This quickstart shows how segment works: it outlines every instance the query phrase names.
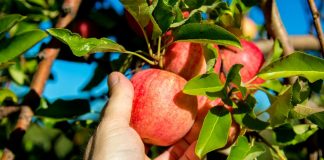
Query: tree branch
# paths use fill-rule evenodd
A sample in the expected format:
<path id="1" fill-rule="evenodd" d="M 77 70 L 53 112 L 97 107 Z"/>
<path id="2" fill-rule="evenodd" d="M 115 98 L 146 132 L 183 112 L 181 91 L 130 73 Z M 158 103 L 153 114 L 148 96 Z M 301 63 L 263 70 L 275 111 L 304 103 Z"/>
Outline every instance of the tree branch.
<path id="1" fill-rule="evenodd" d="M 289 43 L 297 50 L 302 50 L 300 51 L 309 50 L 315 50 L 317 51 L 321 49 L 320 43 L 318 39 L 312 35 L 305 35 L 301 36 L 289 36 L 288 39 Z M 275 40 L 271 39 L 266 40 L 265 39 L 261 40 L 255 41 L 255 43 L 261 50 L 264 54 L 268 54 L 273 48 L 274 41 Z"/>
<path id="2" fill-rule="evenodd" d="M 4 107 L 0 107 L 0 119 L 1 119 L 8 116 L 9 115 L 16 112 L 20 110 L 20 107 L 16 106 L 2 106 Z"/>
<path id="3" fill-rule="evenodd" d="M 274 38 L 279 40 L 283 48 L 283 55 L 285 56 L 290 54 L 294 52 L 294 49 L 290 43 L 288 39 L 288 35 L 286 30 L 282 22 L 275 0 L 263 0 L 262 3 L 262 7 L 265 15 L 266 21 L 266 25 L 269 36 L 270 35 Z M 297 78 L 295 77 L 290 77 L 289 79 L 289 83 L 293 84 Z"/>
<path id="4" fill-rule="evenodd" d="M 320 42 L 321 48 L 322 57 L 324 57 L 324 37 L 321 25 L 320 18 L 320 13 L 318 11 L 314 2 L 314 0 L 308 0 L 308 3 L 311 10 L 313 16 L 313 20 L 317 33 L 318 38 Z"/>
<path id="5" fill-rule="evenodd" d="M 273 37 L 279 40 L 280 43 L 282 44 L 284 52 L 284 55 L 288 55 L 295 51 L 294 50 L 288 39 L 288 35 L 286 30 L 285 27 L 284 27 L 281 19 L 279 13 L 275 0 L 263 0 L 262 7 L 265 14 L 266 21 L 266 25 L 268 33 Z"/>
<path id="6" fill-rule="evenodd" d="M 23 137 L 30 124 L 32 116 L 34 115 L 30 103 L 36 103 L 31 99 L 26 97 L 35 97 L 35 93 L 39 98 L 42 93 L 44 89 L 45 84 L 50 74 L 51 67 L 59 52 L 60 48 L 55 47 L 52 38 L 52 43 L 49 44 L 49 46 L 40 52 L 43 58 L 39 64 L 36 73 L 34 74 L 32 82 L 30 87 L 32 91 L 26 95 L 25 100 L 30 101 L 21 107 L 21 111 L 19 115 L 19 118 L 15 127 L 15 128 L 10 135 L 8 143 L 3 153 L 1 160 L 13 160 L 15 157 L 13 150 L 15 147 L 19 147 L 21 143 Z M 62 7 L 64 13 L 59 18 L 55 26 L 57 28 L 65 28 L 75 17 L 80 6 L 81 0 L 64 0 Z"/>

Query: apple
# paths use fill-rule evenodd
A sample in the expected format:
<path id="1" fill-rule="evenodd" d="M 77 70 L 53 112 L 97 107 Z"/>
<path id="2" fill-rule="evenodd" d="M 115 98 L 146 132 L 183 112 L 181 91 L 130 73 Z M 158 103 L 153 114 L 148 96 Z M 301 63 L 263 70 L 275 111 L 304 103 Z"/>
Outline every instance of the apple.
<path id="1" fill-rule="evenodd" d="M 202 74 L 206 72 L 206 64 L 203 51 L 201 44 L 188 42 L 175 42 L 168 47 L 164 56 L 163 63 L 163 69 L 177 74 L 183 77 L 187 80 L 189 80 L 194 77 L 200 74 Z"/>
<path id="2" fill-rule="evenodd" d="M 253 39 L 257 36 L 258 30 L 257 26 L 253 20 L 246 16 L 244 16 L 241 22 L 241 29 L 244 36 Z"/>
<path id="3" fill-rule="evenodd" d="M 177 74 L 183 77 L 187 80 L 189 80 L 198 75 L 206 73 L 206 62 L 202 45 L 197 43 L 187 42 L 175 42 L 168 47 L 164 56 L 163 63 L 163 69 Z M 216 63 L 214 67 L 214 69 L 215 73 L 219 74 L 220 73 L 221 63 L 221 56 L 219 55 Z M 218 47 L 215 43 L 214 47 L 218 50 Z M 171 33 L 166 32 L 169 34 Z"/>
<path id="4" fill-rule="evenodd" d="M 84 19 L 77 19 L 72 25 L 72 29 L 71 27 L 72 32 L 80 34 L 80 36 L 85 38 L 94 37 L 98 34 L 96 34 L 97 32 L 97 28 L 90 20 Z"/>
<path id="5" fill-rule="evenodd" d="M 186 135 L 192 126 L 196 117 L 197 111 L 197 98 L 198 97 L 184 94 L 182 90 L 187 81 L 181 77 L 173 73 L 158 69 L 146 69 L 148 70 L 143 70 L 135 74 L 131 79 L 131 81 L 134 87 L 134 98 L 130 126 L 136 130 L 145 143 L 163 146 L 168 146 L 173 144 Z"/>
<path id="6" fill-rule="evenodd" d="M 241 64 L 244 66 L 243 67 L 240 71 L 241 78 L 243 83 L 245 83 L 251 80 L 258 73 L 264 62 L 264 56 L 260 49 L 252 42 L 246 41 L 248 40 L 241 39 L 240 41 L 242 45 L 242 49 L 237 48 L 232 46 L 220 49 L 220 53 L 222 60 L 222 67 L 223 71 L 227 74 L 231 67 L 235 64 Z M 256 79 L 256 81 L 254 82 L 262 83 L 264 82 L 260 79 Z"/>
<path id="7" fill-rule="evenodd" d="M 187 19 L 189 17 L 190 13 L 189 11 L 183 11 L 182 14 L 184 19 Z"/>

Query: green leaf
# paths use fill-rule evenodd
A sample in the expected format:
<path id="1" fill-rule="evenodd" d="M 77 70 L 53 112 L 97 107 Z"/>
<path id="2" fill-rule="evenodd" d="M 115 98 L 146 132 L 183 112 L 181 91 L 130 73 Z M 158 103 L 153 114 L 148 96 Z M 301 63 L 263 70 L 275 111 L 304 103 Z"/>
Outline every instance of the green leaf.
<path id="1" fill-rule="evenodd" d="M 294 118 L 301 119 L 305 118 L 313 114 L 321 112 L 324 112 L 324 108 L 320 107 L 311 107 L 307 105 L 298 104 L 298 105 L 293 108 L 290 113 L 290 116 Z"/>
<path id="2" fill-rule="evenodd" d="M 241 86 L 241 78 L 240 71 L 242 67 L 243 69 L 243 65 L 241 64 L 236 64 L 232 66 L 229 71 L 226 77 L 227 77 L 226 79 L 225 86 L 230 86 L 231 82 L 232 83 L 236 85 L 234 87 L 238 89 L 242 94 L 243 97 L 245 97 L 247 89 L 246 88 Z"/>
<path id="3" fill-rule="evenodd" d="M 61 134 L 57 139 L 54 145 L 54 149 L 56 154 L 58 157 L 58 158 L 63 159 L 71 152 L 74 146 L 73 142 L 69 139 L 63 134 Z"/>
<path id="4" fill-rule="evenodd" d="M 195 150 L 196 155 L 201 158 L 209 152 L 220 148 L 225 146 L 226 145 L 230 127 L 232 122 L 231 115 L 224 107 L 213 107 L 207 114 L 204 120 L 197 142 Z"/>
<path id="5" fill-rule="evenodd" d="M 44 8 L 48 7 L 48 3 L 47 5 L 48 2 L 44 0 L 29 0 L 27 1 L 34 4 L 38 4 L 36 5 L 40 6 Z"/>
<path id="6" fill-rule="evenodd" d="M 18 14 L 8 14 L 10 15 L 1 16 L 0 19 L 0 39 L 3 38 L 4 34 L 8 31 L 15 25 L 26 18 L 26 17 L 23 16 Z"/>
<path id="7" fill-rule="evenodd" d="M 293 126 L 291 124 L 287 123 L 286 123 L 282 125 L 273 129 L 273 130 L 275 133 L 276 137 L 276 141 L 280 143 L 285 143 L 290 141 L 294 139 L 296 135 L 296 134 L 293 129 Z"/>
<path id="8" fill-rule="evenodd" d="M 15 93 L 8 89 L 4 88 L 2 89 L 0 89 L 0 104 L 2 104 L 5 100 L 9 100 L 9 99 L 14 102 L 16 103 L 18 102 L 18 98 L 15 94 Z"/>
<path id="9" fill-rule="evenodd" d="M 148 25 L 148 24 L 150 20 L 150 9 L 146 0 L 135 0 L 131 1 L 127 0 L 120 0 L 120 1 L 128 12 L 131 14 L 140 25 L 143 28 Z"/>
<path id="10" fill-rule="evenodd" d="M 102 52 L 126 52 L 125 48 L 117 43 L 109 39 L 105 38 L 98 39 L 94 38 L 83 38 L 79 35 L 71 32 L 69 30 L 65 29 L 52 28 L 47 30 L 50 34 L 56 38 L 69 46 L 75 56 L 83 56 L 89 53 Z"/>
<path id="11" fill-rule="evenodd" d="M 194 23 L 201 22 L 202 18 L 201 17 L 201 10 L 196 9 L 196 10 L 191 11 L 188 18 L 180 20 L 180 21 L 175 22 L 170 25 L 170 28 L 176 28 L 181 26 L 185 24 L 192 23 Z M 181 18 L 182 16 L 182 11 L 181 13 Z"/>
<path id="12" fill-rule="evenodd" d="M 217 74 L 213 73 L 206 73 L 208 74 L 203 74 L 195 77 L 186 83 L 185 88 L 184 86 L 183 92 L 190 95 L 206 95 L 206 92 L 215 92 L 219 91 L 223 89 L 223 85 L 219 78 Z"/>
<path id="13" fill-rule="evenodd" d="M 163 33 L 168 30 L 169 27 L 175 19 L 176 17 L 176 13 L 175 8 L 178 6 L 171 5 L 169 4 L 169 0 L 158 0 L 157 6 L 155 8 L 153 12 L 153 14 L 154 18 L 162 31 L 162 33 Z"/>
<path id="14" fill-rule="evenodd" d="M 283 145 L 295 145 L 297 144 L 305 141 L 318 130 L 318 127 L 316 125 L 310 124 L 299 124 L 301 125 L 297 125 L 293 126 L 293 130 L 295 133 L 296 134 L 294 138 L 290 141 L 282 144 Z M 283 134 L 285 134 L 284 132 Z"/>
<path id="15" fill-rule="evenodd" d="M 292 125 L 287 123 L 279 127 L 273 129 L 273 130 L 275 133 L 277 142 L 282 146 L 292 145 L 296 145 L 297 144 L 305 141 L 318 130 L 318 127 L 316 125 L 312 124 L 301 124 L 292 126 Z"/>
<path id="16" fill-rule="evenodd" d="M 201 12 L 195 12 L 194 14 L 190 14 L 189 17 L 188 17 L 186 22 L 185 23 L 185 24 L 194 23 L 201 23 L 202 21 L 202 17 Z"/>
<path id="17" fill-rule="evenodd" d="M 268 65 L 273 62 L 279 60 L 282 54 L 283 54 L 283 50 L 281 46 L 279 41 L 277 39 L 274 41 L 273 50 L 272 54 L 269 54 L 268 58 L 266 58 L 265 66 L 266 65 Z"/>
<path id="18" fill-rule="evenodd" d="M 202 0 L 184 0 L 184 4 L 185 3 L 187 7 L 189 7 L 190 10 L 196 9 L 200 7 L 204 4 L 204 1 Z"/>
<path id="19" fill-rule="evenodd" d="M 207 66 L 207 70 L 208 72 L 212 72 L 214 69 L 215 63 L 216 65 L 217 59 L 219 54 L 217 49 L 214 46 L 214 44 L 210 44 L 210 43 L 206 45 L 203 45 L 203 47 L 205 59 Z"/>
<path id="20" fill-rule="evenodd" d="M 320 58 L 300 52 L 295 52 L 290 55 L 286 56 L 281 59 L 274 62 L 270 64 L 261 70 L 258 75 L 261 78 L 266 80 L 271 79 L 282 78 L 294 76 L 301 76 L 306 78 L 311 82 L 315 82 L 315 81 L 320 79 L 324 79 L 324 60 Z"/>
<path id="21" fill-rule="evenodd" d="M 14 65 L 10 66 L 8 70 L 11 77 L 17 84 L 22 85 L 24 84 L 25 80 L 29 79 L 28 78 L 27 76 L 23 71 L 20 66 L 19 67 L 17 63 L 16 65 Z"/>
<path id="22" fill-rule="evenodd" d="M 306 80 L 301 77 L 297 80 L 296 80 L 292 87 L 292 105 L 296 105 L 303 102 L 304 101 L 310 96 L 311 92 L 311 90 L 307 80 Z"/>
<path id="23" fill-rule="evenodd" d="M 90 105 L 88 100 L 79 99 L 71 100 L 65 100 L 59 99 L 49 105 L 47 109 L 41 108 L 36 111 L 36 115 L 41 116 L 56 118 L 73 118 L 73 117 L 81 115 L 90 111 Z"/>
<path id="24" fill-rule="evenodd" d="M 320 113 L 316 113 L 309 116 L 308 119 L 313 122 L 313 123 L 317 125 L 322 129 L 324 129 L 324 112 L 318 112 Z"/>
<path id="25" fill-rule="evenodd" d="M 283 90 L 283 86 L 279 80 L 275 79 L 271 80 L 268 80 L 266 81 L 262 84 L 260 85 L 263 87 L 270 89 L 279 93 L 280 92 Z"/>
<path id="26" fill-rule="evenodd" d="M 226 83 L 224 84 L 229 85 L 231 83 L 236 84 L 234 85 L 240 86 L 241 84 L 241 82 L 240 69 L 244 67 L 243 66 L 242 64 L 236 64 L 232 66 L 229 71 L 226 77 L 227 77 L 226 79 Z"/>
<path id="27" fill-rule="evenodd" d="M 229 32 L 225 29 L 219 26 L 211 24 L 191 23 L 180 26 L 174 33 L 174 40 L 177 41 L 186 41 L 200 43 L 216 43 L 219 45 L 229 45 L 239 47 L 241 47 L 239 40 L 233 34 Z"/>
<path id="28" fill-rule="evenodd" d="M 153 27 L 151 40 L 152 39 L 153 40 L 158 38 L 158 37 L 162 35 L 162 31 L 158 24 L 155 20 L 153 16 L 152 15 L 150 16 Z"/>
<path id="29" fill-rule="evenodd" d="M 16 36 L 11 39 L 5 44 L 0 44 L 0 63 L 9 61 L 10 60 L 23 53 L 28 49 L 44 38 L 48 36 L 47 35 L 44 31 L 38 30 L 35 30 L 31 31 L 25 32 Z"/>
<path id="30" fill-rule="evenodd" d="M 37 148 L 35 147 L 39 148 L 39 150 L 47 151 L 47 152 L 51 151 L 52 147 L 52 141 L 56 138 L 61 134 L 61 131 L 60 130 L 56 128 L 44 127 L 38 126 L 37 124 L 33 123 L 31 123 L 31 125 L 26 132 L 26 133 L 23 137 L 23 144 L 31 144 L 31 146 L 25 146 L 25 148 L 28 152 L 28 148 L 30 151 L 33 147 Z"/>
<path id="31" fill-rule="evenodd" d="M 265 148 L 265 152 L 258 157 L 258 160 L 278 160 L 280 159 L 275 159 L 273 155 L 272 156 L 272 151 L 270 147 L 265 144 L 261 142 L 255 142 L 256 144 L 261 145 Z"/>
<path id="32" fill-rule="evenodd" d="M 265 122 L 257 118 L 250 115 L 251 114 L 246 114 L 242 120 L 242 122 L 244 125 L 245 126 L 249 128 L 249 129 L 258 130 L 262 130 L 268 127 L 269 125 L 269 123 L 267 122 Z"/>
<path id="33" fill-rule="evenodd" d="M 237 141 L 235 145 L 232 148 L 228 157 L 227 156 L 227 160 L 249 160 L 257 158 L 259 156 L 265 152 L 266 150 L 263 145 L 261 145 L 257 143 L 254 145 L 249 144 L 249 143 L 246 137 L 242 136 L 239 136 Z"/>
<path id="34" fill-rule="evenodd" d="M 289 112 L 292 108 L 293 107 L 291 103 L 291 96 L 292 98 L 291 88 L 288 88 L 283 94 L 276 97 L 272 100 L 271 101 L 272 104 L 271 105 L 267 111 L 270 115 L 270 122 L 271 126 L 277 126 L 282 124 L 285 123 L 285 122 L 288 117 Z"/>
<path id="35" fill-rule="evenodd" d="M 47 109 L 48 107 L 48 103 L 45 98 L 40 98 L 40 102 L 38 108 Z"/>
<path id="36" fill-rule="evenodd" d="M 18 35 L 22 33 L 34 30 L 39 28 L 38 24 L 36 23 L 32 23 L 23 21 L 21 22 L 16 25 L 18 27 L 15 27 L 15 29 L 10 30 L 10 34 L 13 35 Z"/>
<path id="37" fill-rule="evenodd" d="M 319 93 L 321 92 L 323 85 L 324 80 L 322 79 L 320 80 L 318 80 L 314 82 L 309 84 L 312 91 L 312 92 Z"/>

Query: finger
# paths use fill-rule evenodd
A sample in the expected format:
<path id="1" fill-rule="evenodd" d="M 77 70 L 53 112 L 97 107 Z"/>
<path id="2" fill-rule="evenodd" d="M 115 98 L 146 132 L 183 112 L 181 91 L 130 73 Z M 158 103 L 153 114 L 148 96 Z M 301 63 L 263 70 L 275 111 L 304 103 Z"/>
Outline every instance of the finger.
<path id="1" fill-rule="evenodd" d="M 172 146 L 167 150 L 160 155 L 156 160 L 176 160 L 180 158 L 186 151 L 186 150 L 190 145 L 191 144 L 196 141 L 199 135 L 199 133 L 203 123 L 204 117 L 197 117 L 197 118 L 193 125 L 191 129 L 186 135 L 185 137 L 184 137 Z"/>
<path id="2" fill-rule="evenodd" d="M 122 74 L 118 72 L 114 72 L 109 75 L 109 77 L 108 84 L 110 88 L 110 92 L 111 94 L 108 105 L 105 111 L 104 110 L 104 115 L 102 119 L 102 122 L 108 121 L 113 122 L 118 122 L 118 125 L 123 126 L 129 126 L 130 117 L 131 115 L 133 96 L 134 90 L 132 85 L 130 81 Z"/>
<path id="3" fill-rule="evenodd" d="M 93 137 L 91 136 L 87 145 L 86 150 L 84 156 L 84 160 L 88 160 L 89 158 L 90 155 L 91 157 L 91 152 L 93 151 L 91 151 L 93 148 Z"/>
<path id="4" fill-rule="evenodd" d="M 189 146 L 191 144 L 187 143 L 184 139 L 179 140 L 176 144 L 175 144 L 158 156 L 155 160 L 178 160 L 183 154 Z"/>
<path id="5" fill-rule="evenodd" d="M 199 160 L 199 158 L 195 153 L 195 151 L 196 141 L 190 145 L 184 153 L 179 159 L 180 160 Z"/>

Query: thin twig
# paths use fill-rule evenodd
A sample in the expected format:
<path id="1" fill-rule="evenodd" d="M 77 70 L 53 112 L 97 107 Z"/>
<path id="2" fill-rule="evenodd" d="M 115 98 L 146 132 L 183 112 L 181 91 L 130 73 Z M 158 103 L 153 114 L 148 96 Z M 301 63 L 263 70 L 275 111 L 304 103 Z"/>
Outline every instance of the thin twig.
<path id="1" fill-rule="evenodd" d="M 256 132 L 250 132 L 250 134 L 259 139 L 265 144 L 278 155 L 280 160 L 286 160 L 285 156 L 282 155 L 278 149 L 274 148 L 270 142 L 269 142 L 258 133 Z"/>
<path id="2" fill-rule="evenodd" d="M 16 106 L 2 106 L 4 107 L 0 107 L 0 119 L 1 119 L 8 116 L 9 115 L 16 112 L 20 110 L 20 107 Z"/>
<path id="3" fill-rule="evenodd" d="M 303 35 L 301 36 L 289 36 L 288 39 L 289 43 L 297 50 L 303 51 L 306 50 L 312 50 L 319 51 L 321 48 L 319 40 L 314 36 L 312 35 Z M 255 43 L 261 50 L 264 54 L 268 54 L 273 48 L 274 40 L 272 39 L 261 39 L 263 40 L 259 40 L 255 41 Z"/>
<path id="4" fill-rule="evenodd" d="M 313 20 L 317 33 L 318 38 L 320 42 L 321 48 L 322 57 L 324 57 L 324 37 L 321 25 L 320 17 L 320 13 L 318 11 L 316 6 L 314 2 L 314 0 L 308 0 L 308 3 L 311 10 L 313 16 Z"/>
<path id="5" fill-rule="evenodd" d="M 24 104 L 21 109 L 17 123 L 14 130 L 11 132 L 8 143 L 3 153 L 1 160 L 12 160 L 16 157 L 13 151 L 14 147 L 19 147 L 23 136 L 26 131 L 30 125 L 31 119 L 34 114 L 30 106 Z M 58 54 L 60 50 L 59 48 L 55 48 L 50 45 L 39 53 L 43 54 L 43 58 L 39 64 L 36 73 L 34 74 L 32 82 L 30 87 L 31 89 L 31 93 L 35 93 L 39 96 L 42 94 L 45 84 L 50 74 L 51 67 Z M 81 0 L 64 0 L 62 8 L 65 13 L 59 18 L 55 26 L 57 28 L 64 28 L 74 19 L 76 15 L 81 2 Z M 52 44 L 54 43 L 49 43 Z"/>
<path id="6" fill-rule="evenodd" d="M 263 0 L 263 9 L 265 14 L 266 20 L 266 24 L 268 33 L 273 37 L 278 39 L 281 44 L 282 44 L 284 52 L 284 55 L 288 55 L 295 51 L 294 50 L 288 39 L 288 35 L 286 30 L 284 26 L 283 25 L 275 0 Z"/>

